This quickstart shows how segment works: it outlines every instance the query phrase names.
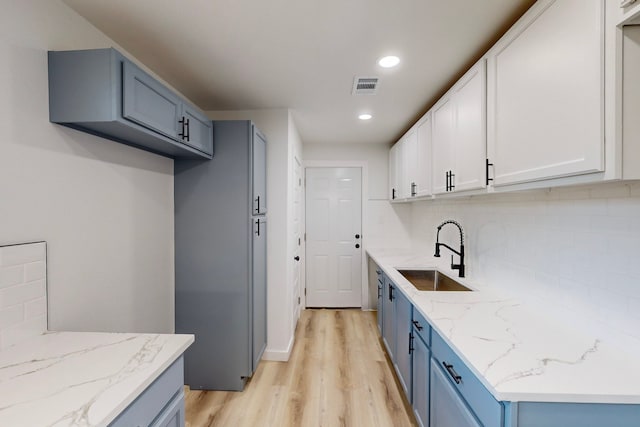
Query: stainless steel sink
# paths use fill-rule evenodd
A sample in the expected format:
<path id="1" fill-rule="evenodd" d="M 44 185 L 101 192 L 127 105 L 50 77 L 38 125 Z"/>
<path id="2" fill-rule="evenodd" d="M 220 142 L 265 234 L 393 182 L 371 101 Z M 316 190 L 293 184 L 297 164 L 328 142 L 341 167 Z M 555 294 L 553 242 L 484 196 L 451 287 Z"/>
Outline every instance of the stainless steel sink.
<path id="1" fill-rule="evenodd" d="M 473 291 L 455 280 L 435 270 L 410 270 L 398 269 L 397 271 L 403 276 L 417 289 L 423 291 Z"/>

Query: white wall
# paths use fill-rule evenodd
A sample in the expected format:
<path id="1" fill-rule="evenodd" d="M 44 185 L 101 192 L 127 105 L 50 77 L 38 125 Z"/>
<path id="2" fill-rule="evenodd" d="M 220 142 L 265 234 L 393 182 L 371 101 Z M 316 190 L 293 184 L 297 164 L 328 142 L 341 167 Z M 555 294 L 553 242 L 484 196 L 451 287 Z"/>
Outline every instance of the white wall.
<path id="1" fill-rule="evenodd" d="M 0 15 L 0 94 L 0 245 L 45 239 L 48 243 L 48 279 L 50 329 L 68 330 L 172 332 L 174 323 L 173 189 L 173 160 L 52 124 L 48 120 L 47 51 L 115 46 L 113 42 L 58 0 L 8 1 Z"/>
<path id="2" fill-rule="evenodd" d="M 640 348 L 640 237 L 640 184 L 615 183 L 590 187 L 477 197 L 472 199 L 414 203 L 412 207 L 412 230 L 414 250 L 433 252 L 437 224 L 448 218 L 457 219 L 464 227 L 468 259 L 468 279 L 479 287 L 489 289 L 501 295 L 513 295 L 540 312 L 567 324 L 586 330 L 624 348 Z M 458 242 L 452 226 L 450 231 L 440 233 L 446 242 Z M 442 262 L 449 263 L 450 257 L 444 248 Z"/>
<path id="3" fill-rule="evenodd" d="M 290 314 L 292 310 L 290 306 L 292 287 L 290 270 L 292 259 L 289 255 L 291 249 L 288 241 L 290 221 L 290 194 L 291 158 L 293 141 L 289 140 L 289 123 L 290 115 L 288 109 L 266 109 L 262 110 L 230 111 L 210 111 L 206 113 L 214 120 L 252 120 L 267 138 L 267 261 L 267 305 L 268 340 L 264 358 L 270 360 L 287 360 L 293 344 L 293 327 Z"/>

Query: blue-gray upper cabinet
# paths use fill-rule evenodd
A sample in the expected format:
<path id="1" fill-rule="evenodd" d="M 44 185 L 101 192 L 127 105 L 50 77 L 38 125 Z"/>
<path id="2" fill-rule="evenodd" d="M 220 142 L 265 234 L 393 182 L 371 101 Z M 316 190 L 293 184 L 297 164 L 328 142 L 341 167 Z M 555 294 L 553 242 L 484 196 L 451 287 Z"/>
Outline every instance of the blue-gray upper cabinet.
<path id="1" fill-rule="evenodd" d="M 134 64 L 113 48 L 76 51 L 50 51 L 48 56 L 49 80 L 49 109 L 50 121 L 162 155 L 175 158 L 211 158 L 213 153 L 213 134 L 211 121 L 201 112 Z"/>
<path id="2" fill-rule="evenodd" d="M 253 196 L 253 203 L 254 215 L 261 215 L 266 214 L 267 210 L 266 197 L 266 138 L 253 125 L 252 130 L 252 143 L 253 147 L 252 154 L 252 174 Z"/>

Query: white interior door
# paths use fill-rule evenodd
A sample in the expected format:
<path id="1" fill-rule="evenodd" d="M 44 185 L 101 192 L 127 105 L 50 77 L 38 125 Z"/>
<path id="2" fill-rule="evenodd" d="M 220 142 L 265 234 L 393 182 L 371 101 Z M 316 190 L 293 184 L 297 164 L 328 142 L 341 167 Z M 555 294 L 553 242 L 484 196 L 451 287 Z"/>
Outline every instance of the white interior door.
<path id="1" fill-rule="evenodd" d="M 361 215 L 361 168 L 306 168 L 306 202 L 305 209 L 307 238 L 306 245 L 306 307 L 361 307 L 361 266 L 362 260 Z"/>
<path id="2" fill-rule="evenodd" d="M 294 156 L 294 180 L 293 203 L 293 229 L 294 249 L 294 261 L 292 274 L 293 292 L 293 315 L 292 324 L 295 325 L 300 316 L 300 309 L 301 305 L 300 301 L 302 276 L 302 241 L 302 209 L 303 205 L 302 194 L 302 169 L 301 164 L 298 158 Z"/>

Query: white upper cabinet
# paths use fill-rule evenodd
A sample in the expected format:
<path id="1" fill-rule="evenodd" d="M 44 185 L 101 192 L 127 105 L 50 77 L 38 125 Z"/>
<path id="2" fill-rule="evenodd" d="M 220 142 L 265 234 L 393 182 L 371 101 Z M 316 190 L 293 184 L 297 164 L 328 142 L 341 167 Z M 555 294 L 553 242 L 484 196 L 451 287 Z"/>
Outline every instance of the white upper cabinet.
<path id="1" fill-rule="evenodd" d="M 481 60 L 464 75 L 452 88 L 432 109 L 433 119 L 432 143 L 433 151 L 432 168 L 433 172 L 433 194 L 439 194 L 480 189 L 485 187 L 486 135 L 486 70 L 485 61 Z"/>
<path id="2" fill-rule="evenodd" d="M 415 129 L 411 129 L 403 138 L 401 147 L 403 162 L 403 187 L 401 191 L 401 196 L 404 198 L 413 198 L 417 196 L 418 147 L 417 133 Z"/>
<path id="3" fill-rule="evenodd" d="M 401 172 L 398 164 L 400 159 L 399 153 L 400 149 L 400 144 L 396 142 L 391 148 L 389 152 L 389 188 L 388 186 L 389 194 L 389 200 L 393 201 L 400 199 L 399 194 L 400 183 L 401 179 L 399 179 L 400 172 Z"/>
<path id="4" fill-rule="evenodd" d="M 416 129 L 417 150 L 416 161 L 416 185 L 415 187 L 416 197 L 430 196 L 432 194 L 431 185 L 432 144 L 432 123 L 431 112 L 428 112 L 418 123 Z"/>
<path id="5" fill-rule="evenodd" d="M 498 186 L 604 171 L 604 13 L 602 0 L 540 0 L 490 51 L 488 57 L 488 138 L 489 158 L 493 166 L 492 171 L 493 185 Z"/>

